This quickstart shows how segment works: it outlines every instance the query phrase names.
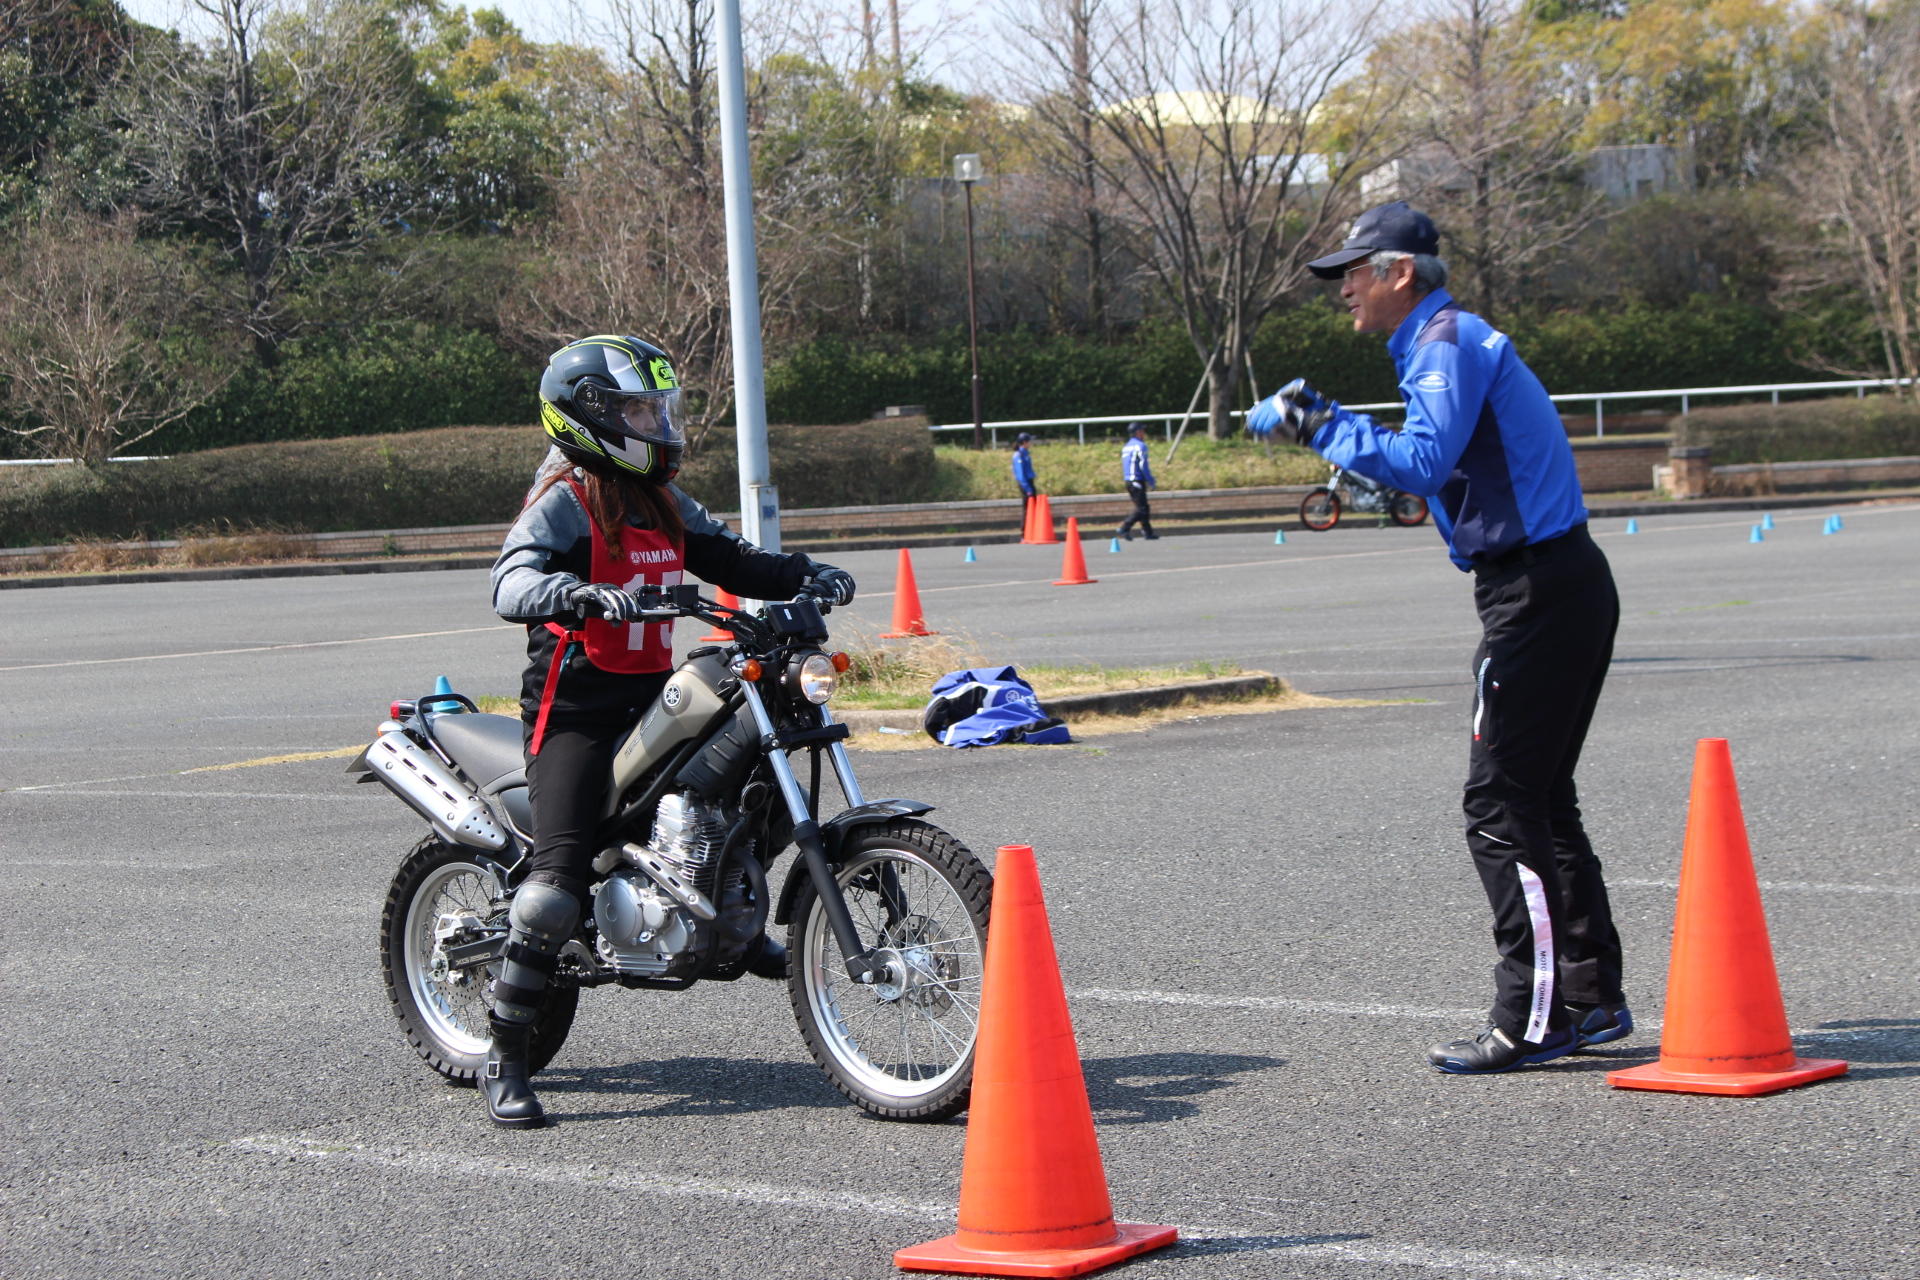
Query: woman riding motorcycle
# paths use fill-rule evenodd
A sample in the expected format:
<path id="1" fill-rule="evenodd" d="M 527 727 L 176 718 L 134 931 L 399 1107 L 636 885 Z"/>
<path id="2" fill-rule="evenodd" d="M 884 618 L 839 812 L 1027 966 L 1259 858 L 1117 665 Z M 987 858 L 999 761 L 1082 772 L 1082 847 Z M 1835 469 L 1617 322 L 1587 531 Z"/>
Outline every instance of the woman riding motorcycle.
<path id="1" fill-rule="evenodd" d="M 685 572 L 745 598 L 785 600 L 805 587 L 837 605 L 850 604 L 856 587 L 849 573 L 802 556 L 773 554 L 745 542 L 672 483 L 683 451 L 679 384 L 667 353 L 633 336 L 598 335 L 571 342 L 551 356 L 539 389 L 543 428 L 553 445 L 492 570 L 494 608 L 504 618 L 528 626 L 528 659 L 521 696 L 534 835 L 530 874 L 515 896 L 490 1019 L 491 1043 L 480 1085 L 494 1123 L 509 1128 L 540 1127 L 546 1116 L 529 1083 L 529 1041 L 560 953 L 589 902 L 594 837 L 617 742 L 662 690 L 673 668 L 671 621 L 639 623 L 638 588 L 678 584 Z M 785 949 L 766 937 L 749 968 L 764 977 L 785 976 Z"/>

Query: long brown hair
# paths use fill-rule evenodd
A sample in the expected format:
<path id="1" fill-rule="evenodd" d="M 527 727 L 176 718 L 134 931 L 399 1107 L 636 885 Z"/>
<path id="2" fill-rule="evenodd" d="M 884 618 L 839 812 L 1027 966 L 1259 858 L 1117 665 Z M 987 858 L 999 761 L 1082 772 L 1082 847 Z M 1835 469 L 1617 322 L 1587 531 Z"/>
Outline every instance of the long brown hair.
<path id="1" fill-rule="evenodd" d="M 666 484 L 656 485 L 622 478 L 614 479 L 583 469 L 581 473 L 587 512 L 609 547 L 618 547 L 620 524 L 630 522 L 640 528 L 660 530 L 677 546 L 684 545 L 684 525 L 676 496 Z M 530 506 L 554 486 L 575 476 L 571 464 L 554 468 L 538 482 L 528 496 L 526 505 Z"/>

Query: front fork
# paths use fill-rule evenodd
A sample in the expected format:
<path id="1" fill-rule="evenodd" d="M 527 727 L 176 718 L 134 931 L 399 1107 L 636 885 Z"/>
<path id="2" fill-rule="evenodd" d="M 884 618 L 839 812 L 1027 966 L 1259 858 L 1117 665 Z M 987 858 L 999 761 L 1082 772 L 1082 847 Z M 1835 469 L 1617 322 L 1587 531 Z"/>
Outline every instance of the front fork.
<path id="1" fill-rule="evenodd" d="M 793 837 L 843 956 L 849 976 L 860 984 L 873 985 L 886 969 L 860 940 L 842 889 L 828 860 L 818 824 L 784 750 L 779 746 L 777 733 L 758 689 L 744 681 L 740 687 L 793 823 Z M 828 749 L 839 784 L 850 803 L 856 806 L 864 802 L 842 744 L 834 741 Z M 834 724 L 830 713 L 821 707 L 822 727 Z"/>

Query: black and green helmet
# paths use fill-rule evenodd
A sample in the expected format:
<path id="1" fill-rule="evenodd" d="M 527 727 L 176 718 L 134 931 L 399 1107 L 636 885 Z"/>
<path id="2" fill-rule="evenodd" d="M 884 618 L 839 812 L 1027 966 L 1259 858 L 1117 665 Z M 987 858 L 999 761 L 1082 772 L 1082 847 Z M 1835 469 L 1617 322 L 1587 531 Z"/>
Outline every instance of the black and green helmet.
<path id="1" fill-rule="evenodd" d="M 632 336 L 596 335 L 573 341 L 552 354 L 540 384 L 542 424 L 547 436 L 575 463 L 604 475 L 623 476 L 664 484 L 678 473 L 684 442 L 680 424 L 680 386 L 669 356 L 659 348 Z"/>

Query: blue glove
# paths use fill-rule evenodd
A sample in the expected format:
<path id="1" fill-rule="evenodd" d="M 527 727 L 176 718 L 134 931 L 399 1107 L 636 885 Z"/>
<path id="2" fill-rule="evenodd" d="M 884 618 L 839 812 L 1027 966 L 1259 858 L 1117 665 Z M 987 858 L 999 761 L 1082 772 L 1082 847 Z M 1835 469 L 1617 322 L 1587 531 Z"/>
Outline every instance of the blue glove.
<path id="1" fill-rule="evenodd" d="M 1295 379 L 1284 387 L 1272 398 L 1272 402 L 1278 405 L 1288 433 L 1300 446 L 1309 446 L 1313 437 L 1339 410 L 1338 403 L 1326 398 L 1312 388 L 1302 379 Z"/>
<path id="2" fill-rule="evenodd" d="M 1245 417 L 1245 426 L 1250 433 L 1263 439 L 1271 434 L 1280 423 L 1284 415 L 1285 407 L 1280 404 L 1277 395 L 1260 401 L 1250 408 Z"/>

